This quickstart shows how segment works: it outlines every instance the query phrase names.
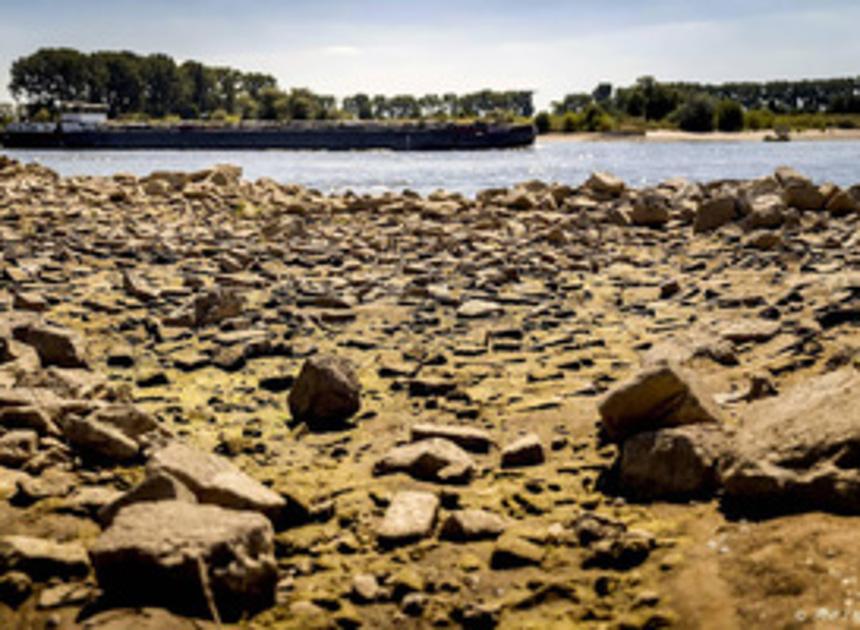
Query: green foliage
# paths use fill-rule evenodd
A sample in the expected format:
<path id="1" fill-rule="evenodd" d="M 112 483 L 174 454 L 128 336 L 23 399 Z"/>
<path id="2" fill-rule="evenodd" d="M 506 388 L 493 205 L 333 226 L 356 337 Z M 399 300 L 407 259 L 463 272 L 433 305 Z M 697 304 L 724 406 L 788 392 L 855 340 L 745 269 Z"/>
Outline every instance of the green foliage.
<path id="1" fill-rule="evenodd" d="M 851 114 L 860 114 L 860 77 L 822 80 L 731 83 L 715 85 L 691 83 L 661 83 L 649 75 L 638 79 L 633 86 L 614 88 L 609 84 L 600 84 L 590 93 L 572 93 L 553 103 L 556 127 L 561 128 L 565 113 L 581 114 L 593 103 L 597 103 L 611 116 L 614 128 L 640 130 L 676 126 L 684 119 L 686 125 L 702 130 L 713 126 L 726 131 L 771 129 L 778 118 L 795 128 L 815 128 L 855 124 Z M 715 120 L 708 125 L 706 111 L 708 107 L 699 97 L 709 97 L 715 110 Z M 848 118 L 831 116 L 827 113 L 848 115 Z"/>
<path id="2" fill-rule="evenodd" d="M 376 95 L 372 97 L 364 93 L 348 96 L 342 100 L 342 109 L 352 117 L 363 120 L 374 119 L 396 120 L 433 118 L 439 120 L 464 118 L 502 121 L 517 118 L 529 119 L 534 115 L 533 96 L 532 91 L 512 91 L 498 92 L 490 90 L 483 90 L 479 92 L 460 95 L 451 93 L 441 94 L 428 94 L 418 97 L 406 94 L 392 96 Z"/>
<path id="3" fill-rule="evenodd" d="M 16 60 L 12 65 L 10 90 L 14 97 L 26 101 L 31 115 L 43 107 L 55 114 L 63 102 L 76 101 L 106 103 L 111 117 L 126 118 L 133 116 L 160 119 L 170 116 L 179 116 L 186 119 L 205 118 L 225 120 L 229 117 L 237 115 L 247 118 L 263 117 L 274 120 L 294 118 L 328 118 L 336 105 L 334 98 L 314 94 L 308 90 L 295 90 L 288 95 L 278 89 L 276 79 L 270 75 L 256 72 L 246 73 L 227 67 L 210 67 L 191 59 L 179 65 L 169 55 L 157 54 L 142 56 L 129 52 L 106 51 L 84 54 L 72 49 L 42 49 L 31 55 Z"/>
<path id="4" fill-rule="evenodd" d="M 741 131 L 744 127 L 744 112 L 742 106 L 735 101 L 724 99 L 717 104 L 715 115 L 717 129 L 724 132 L 734 132 Z"/>
<path id="5" fill-rule="evenodd" d="M 750 110 L 745 113 L 744 120 L 745 128 L 752 131 L 756 131 L 772 129 L 775 123 L 775 117 L 774 113 L 768 110 L 754 109 L 756 110 Z"/>
<path id="6" fill-rule="evenodd" d="M 596 103 L 591 103 L 582 114 L 580 126 L 582 131 L 591 132 L 606 132 L 612 130 L 614 126 L 614 122 L 604 109 Z"/>
<path id="7" fill-rule="evenodd" d="M 9 103 L 0 103 L 0 130 L 1 130 L 14 120 L 14 106 Z"/>
<path id="8" fill-rule="evenodd" d="M 54 120 L 54 116 L 50 110 L 46 107 L 42 107 L 35 112 L 31 117 L 32 122 L 43 123 L 51 122 Z"/>
<path id="9" fill-rule="evenodd" d="M 541 111 L 536 115 L 534 120 L 534 124 L 539 134 L 544 134 L 548 133 L 551 129 L 551 121 L 549 113 L 545 111 Z"/>
<path id="10" fill-rule="evenodd" d="M 562 131 L 566 133 L 570 133 L 579 131 L 580 126 L 579 121 L 579 116 L 571 112 L 569 112 L 563 115 L 562 122 Z"/>
<path id="11" fill-rule="evenodd" d="M 687 99 L 675 113 L 677 120 L 680 129 L 690 132 L 708 132 L 713 131 L 714 127 L 715 107 L 712 98 L 704 94 L 696 94 Z"/>

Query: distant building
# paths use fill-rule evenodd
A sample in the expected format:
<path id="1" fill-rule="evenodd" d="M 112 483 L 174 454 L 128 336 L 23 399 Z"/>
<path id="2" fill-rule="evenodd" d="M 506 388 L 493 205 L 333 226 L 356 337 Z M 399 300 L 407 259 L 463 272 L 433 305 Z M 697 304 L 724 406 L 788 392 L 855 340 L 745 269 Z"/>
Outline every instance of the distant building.
<path id="1" fill-rule="evenodd" d="M 60 122 L 64 124 L 76 124 L 84 126 L 91 125 L 99 125 L 105 123 L 108 118 L 108 109 L 107 105 L 81 102 L 67 102 L 62 105 Z"/>

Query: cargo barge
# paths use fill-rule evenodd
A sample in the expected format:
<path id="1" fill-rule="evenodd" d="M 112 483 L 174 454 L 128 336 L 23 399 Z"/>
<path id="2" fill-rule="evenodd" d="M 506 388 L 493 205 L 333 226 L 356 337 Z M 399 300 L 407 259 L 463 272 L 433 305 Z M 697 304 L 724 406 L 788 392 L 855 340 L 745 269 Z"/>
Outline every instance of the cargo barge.
<path id="1" fill-rule="evenodd" d="M 535 143 L 536 131 L 532 124 L 516 125 L 477 123 L 405 123 L 399 124 L 351 122 L 297 122 L 278 124 L 259 123 L 225 124 L 179 124 L 173 125 L 117 124 L 89 115 L 64 115 L 59 123 L 14 123 L 8 126 L 0 140 L 6 148 L 68 149 L 75 150 L 171 150 L 182 149 L 207 150 L 288 149 L 315 150 L 350 150 L 385 149 L 397 151 L 469 150 L 523 147 Z"/>

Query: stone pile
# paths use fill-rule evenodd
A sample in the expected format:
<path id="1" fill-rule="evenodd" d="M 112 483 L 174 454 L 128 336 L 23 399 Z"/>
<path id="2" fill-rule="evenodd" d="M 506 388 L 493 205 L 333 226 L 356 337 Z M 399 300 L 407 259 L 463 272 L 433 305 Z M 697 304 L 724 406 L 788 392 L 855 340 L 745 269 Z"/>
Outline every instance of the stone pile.
<path id="1" fill-rule="evenodd" d="M 860 188 L 815 183 L 787 167 L 759 180 L 698 183 L 677 179 L 639 190 L 604 172 L 577 186 L 533 181 L 468 197 L 455 193 L 332 194 L 266 179 L 248 182 L 234 166 L 193 172 L 61 178 L 44 167 L 2 160 L 0 173 L 0 625 L 79 623 L 91 627 L 184 627 L 204 619 L 266 627 L 391 627 L 395 625 L 489 627 L 702 625 L 708 592 L 730 593 L 748 628 L 766 618 L 772 627 L 794 623 L 797 606 L 756 591 L 758 583 L 689 592 L 690 576 L 765 576 L 755 553 L 742 558 L 720 551 L 719 570 L 701 558 L 714 533 L 758 541 L 785 521 L 740 523 L 735 516 L 821 511 L 858 514 L 858 353 Z M 855 523 L 806 514 L 827 535 L 843 535 Z M 770 538 L 789 556 L 806 539 L 791 533 Z M 773 593 L 801 579 L 789 572 Z M 792 598 L 812 597 L 791 586 Z"/>

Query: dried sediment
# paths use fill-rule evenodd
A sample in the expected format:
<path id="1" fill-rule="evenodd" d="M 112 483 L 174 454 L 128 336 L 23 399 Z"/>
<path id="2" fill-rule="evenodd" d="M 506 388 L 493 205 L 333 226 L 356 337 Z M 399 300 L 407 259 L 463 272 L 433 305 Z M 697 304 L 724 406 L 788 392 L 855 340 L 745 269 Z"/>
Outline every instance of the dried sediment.
<path id="1" fill-rule="evenodd" d="M 801 414 L 792 412 L 794 391 L 825 371 L 853 377 L 860 306 L 856 248 L 860 189 L 818 185 L 787 169 L 756 181 L 700 183 L 675 180 L 641 191 L 603 173 L 578 186 L 531 182 L 466 198 L 457 194 L 329 195 L 268 180 L 245 182 L 235 168 L 104 178 L 60 178 L 45 168 L 3 160 L 0 167 L 0 480 L 4 493 L 0 534 L 26 534 L 93 550 L 119 548 L 108 569 L 48 576 L 67 588 L 59 606 L 36 610 L 71 620 L 88 601 L 111 595 L 98 576 L 115 575 L 124 557 L 146 558 L 148 570 L 169 574 L 194 614 L 214 612 L 187 565 L 158 558 L 164 506 L 179 502 L 190 519 L 225 518 L 209 537 L 187 530 L 187 548 L 198 549 L 217 613 L 253 615 L 252 626 L 424 624 L 490 626 L 698 623 L 692 601 L 714 599 L 702 577 L 698 594 L 685 591 L 688 575 L 733 575 L 746 589 L 728 590 L 722 577 L 708 577 L 739 628 L 791 619 L 798 607 L 830 604 L 787 569 L 797 591 L 791 604 L 747 581 L 757 556 L 726 553 L 706 565 L 699 552 L 714 534 L 746 541 L 773 535 L 790 556 L 792 520 L 741 526 L 720 512 L 721 496 L 805 507 L 852 513 L 857 505 L 840 490 L 858 471 L 847 393 L 822 433 L 803 424 L 808 419 L 828 419 L 827 395 Z M 0 621 L 17 620 L 47 578 L 17 565 L 2 575 Z M 813 525 L 833 537 L 855 523 L 811 515 Z M 188 611 L 155 589 L 134 601 Z M 221 606 L 247 585 L 248 611 Z M 158 525 L 139 536 L 127 512 Z M 768 444 L 762 435 L 787 436 L 785 444 Z M 627 503 L 656 499 L 683 503 Z"/>

